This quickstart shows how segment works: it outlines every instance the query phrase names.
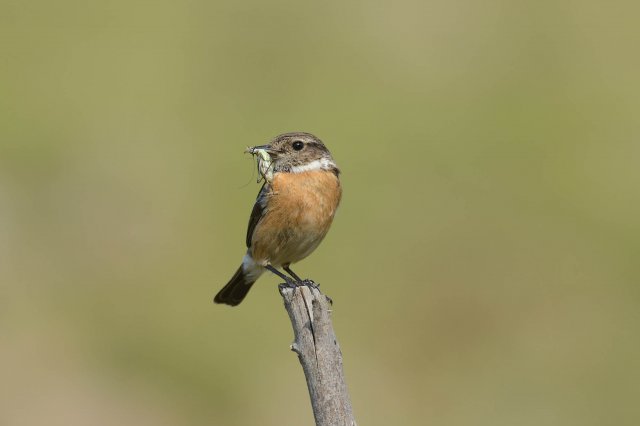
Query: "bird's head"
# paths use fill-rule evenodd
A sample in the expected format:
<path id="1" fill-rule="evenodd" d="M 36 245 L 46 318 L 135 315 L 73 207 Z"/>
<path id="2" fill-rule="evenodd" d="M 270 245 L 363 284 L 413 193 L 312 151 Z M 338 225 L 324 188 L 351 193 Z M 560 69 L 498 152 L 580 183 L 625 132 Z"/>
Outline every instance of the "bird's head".
<path id="1" fill-rule="evenodd" d="M 250 147 L 245 151 L 258 156 L 259 169 L 262 175 L 270 181 L 268 174 L 282 172 L 299 173 L 317 170 L 328 170 L 337 174 L 339 171 L 329 151 L 321 140 L 310 133 L 298 132 L 280 134 L 267 145 Z"/>

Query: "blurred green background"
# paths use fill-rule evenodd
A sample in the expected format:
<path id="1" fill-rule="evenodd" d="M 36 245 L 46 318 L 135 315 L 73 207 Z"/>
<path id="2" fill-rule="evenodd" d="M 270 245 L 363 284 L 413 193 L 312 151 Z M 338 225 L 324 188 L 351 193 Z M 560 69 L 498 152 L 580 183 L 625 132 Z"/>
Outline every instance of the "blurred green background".
<path id="1" fill-rule="evenodd" d="M 0 425 L 311 425 L 313 420 L 301 367 L 288 348 L 293 336 L 273 276 L 265 276 L 239 308 L 212 305 L 211 299 L 240 264 L 248 216 L 257 190 L 255 166 L 243 150 L 285 131 L 309 131 L 324 139 L 343 171 L 344 199 L 331 232 L 317 252 L 295 269 L 316 280 L 334 300 L 334 325 L 341 343 L 356 416 L 361 425 L 636 425 L 640 423 L 640 167 L 640 64 L 637 2 L 560 1 L 486 1 L 232 2 L 182 1 L 0 1 Z"/>

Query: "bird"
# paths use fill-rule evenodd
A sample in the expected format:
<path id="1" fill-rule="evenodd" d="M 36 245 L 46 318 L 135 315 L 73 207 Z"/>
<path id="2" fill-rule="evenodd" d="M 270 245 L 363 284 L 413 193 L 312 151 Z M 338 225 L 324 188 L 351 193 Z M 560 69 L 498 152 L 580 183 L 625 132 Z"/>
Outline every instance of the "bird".
<path id="1" fill-rule="evenodd" d="M 303 280 L 291 270 L 290 265 L 298 262 L 310 255 L 319 245 L 329 230 L 342 197 L 342 189 L 339 177 L 340 171 L 327 147 L 318 137 L 306 132 L 291 132 L 276 136 L 269 144 L 246 148 L 248 152 L 258 156 L 258 167 L 264 182 L 258 194 L 250 216 L 246 237 L 247 250 L 240 266 L 230 280 L 214 297 L 214 303 L 236 306 L 242 302 L 253 285 L 265 271 L 273 272 L 291 286 L 315 284 L 312 280 Z M 277 269 L 282 268 L 289 276 Z"/>

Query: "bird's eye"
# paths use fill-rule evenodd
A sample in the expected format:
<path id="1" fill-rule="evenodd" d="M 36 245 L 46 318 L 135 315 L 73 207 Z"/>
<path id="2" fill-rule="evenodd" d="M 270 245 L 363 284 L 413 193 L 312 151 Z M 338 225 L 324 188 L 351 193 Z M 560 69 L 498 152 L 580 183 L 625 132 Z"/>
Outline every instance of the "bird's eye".
<path id="1" fill-rule="evenodd" d="M 292 145 L 293 149 L 297 151 L 299 151 L 303 149 L 304 145 L 305 144 L 301 141 L 294 141 Z"/>

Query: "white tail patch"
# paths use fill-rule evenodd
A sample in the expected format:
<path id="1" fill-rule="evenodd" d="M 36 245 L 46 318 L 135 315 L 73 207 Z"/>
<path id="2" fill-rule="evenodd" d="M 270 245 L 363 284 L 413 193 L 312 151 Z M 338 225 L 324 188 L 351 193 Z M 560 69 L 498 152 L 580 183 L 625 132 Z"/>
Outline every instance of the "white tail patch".
<path id="1" fill-rule="evenodd" d="M 261 276 L 264 271 L 264 267 L 260 265 L 253 259 L 248 252 L 243 258 L 242 267 L 244 273 L 247 278 L 251 281 L 255 281 Z"/>

